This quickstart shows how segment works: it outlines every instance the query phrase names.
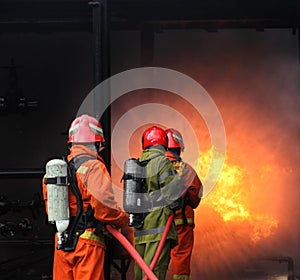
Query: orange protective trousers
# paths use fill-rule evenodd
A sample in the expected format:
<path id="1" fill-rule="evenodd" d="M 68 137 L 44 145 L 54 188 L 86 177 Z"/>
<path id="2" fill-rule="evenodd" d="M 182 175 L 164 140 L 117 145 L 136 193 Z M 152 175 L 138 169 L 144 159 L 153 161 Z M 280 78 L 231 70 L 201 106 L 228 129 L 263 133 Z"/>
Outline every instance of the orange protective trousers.
<path id="1" fill-rule="evenodd" d="M 73 252 L 64 252 L 63 250 L 59 250 L 55 249 L 54 255 L 53 270 L 53 280 L 72 280 L 76 279 L 85 280 L 104 280 L 104 264 L 105 250 L 103 246 L 99 242 L 82 238 L 79 238 L 76 248 Z M 57 246 L 57 240 L 56 243 Z"/>
<path id="2" fill-rule="evenodd" d="M 176 228 L 178 236 L 178 245 L 172 248 L 171 253 L 171 255 L 172 275 L 190 275 L 190 266 L 191 258 L 194 242 L 194 236 L 193 225 L 178 225 L 180 226 L 176 226 Z"/>

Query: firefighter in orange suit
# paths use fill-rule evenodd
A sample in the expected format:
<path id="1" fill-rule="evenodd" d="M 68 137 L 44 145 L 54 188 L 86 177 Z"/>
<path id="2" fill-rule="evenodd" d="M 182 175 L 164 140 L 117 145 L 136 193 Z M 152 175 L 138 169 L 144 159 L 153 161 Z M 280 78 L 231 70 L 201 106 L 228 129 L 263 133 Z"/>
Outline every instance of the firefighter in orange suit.
<path id="1" fill-rule="evenodd" d="M 104 223 L 119 228 L 126 227 L 129 221 L 128 214 L 120 210 L 115 200 L 111 184 L 111 179 L 109 174 L 102 159 L 98 153 L 104 146 L 104 139 L 101 124 L 93 117 L 86 115 L 81 115 L 72 122 L 69 131 L 69 136 L 68 141 L 70 152 L 67 158 L 69 164 L 72 160 L 75 164 L 76 172 L 74 172 L 81 198 L 83 213 L 85 219 L 84 228 L 81 224 L 81 234 L 75 238 L 75 248 L 68 248 L 68 243 L 64 249 L 57 249 L 57 241 L 54 255 L 53 272 L 53 280 L 79 280 L 104 279 L 104 260 L 105 254 L 104 231 Z M 74 223 L 78 228 L 80 223 L 75 224 L 79 206 L 78 199 L 69 186 L 69 200 L 70 222 L 68 229 L 74 227 Z M 43 197 L 45 201 L 47 212 L 47 187 L 44 177 L 43 182 Z M 78 233 L 77 229 L 73 228 L 73 232 Z"/>
<path id="2" fill-rule="evenodd" d="M 190 264 L 194 241 L 194 209 L 199 205 L 203 191 L 203 187 L 201 181 L 192 167 L 185 162 L 184 168 L 188 169 L 189 174 L 195 173 L 190 178 L 194 178 L 186 182 L 185 183 L 187 187 L 184 197 L 184 202 L 183 207 L 177 210 L 174 220 L 178 236 L 178 244 L 171 251 L 171 259 L 172 275 L 173 279 L 188 280 L 191 271 Z M 166 130 L 168 138 L 168 150 L 165 154 L 173 164 L 173 165 L 179 173 L 182 165 L 182 160 L 180 156 L 181 153 L 184 149 L 184 145 L 182 136 L 180 132 L 172 128 Z"/>

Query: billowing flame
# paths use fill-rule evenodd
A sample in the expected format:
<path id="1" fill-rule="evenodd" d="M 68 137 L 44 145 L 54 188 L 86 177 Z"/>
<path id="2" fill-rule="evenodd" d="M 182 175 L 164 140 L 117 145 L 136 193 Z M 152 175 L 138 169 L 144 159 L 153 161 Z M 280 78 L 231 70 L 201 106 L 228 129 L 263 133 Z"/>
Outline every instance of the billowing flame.
<path id="1" fill-rule="evenodd" d="M 252 241 L 254 242 L 272 235 L 278 226 L 278 221 L 270 215 L 263 213 L 257 213 L 250 204 L 249 196 L 251 192 L 257 191 L 256 185 L 251 184 L 249 178 L 249 174 L 246 169 L 238 165 L 229 163 L 227 157 L 223 166 L 222 172 L 217 183 L 211 192 L 203 199 L 202 204 L 211 207 L 214 211 L 220 215 L 224 222 L 242 223 L 246 222 L 251 226 L 252 232 L 249 233 Z M 205 152 L 199 157 L 198 162 L 197 172 L 200 178 L 204 177 L 211 163 L 211 149 Z M 260 168 L 260 178 L 263 179 L 271 172 L 271 166 L 265 165 Z"/>

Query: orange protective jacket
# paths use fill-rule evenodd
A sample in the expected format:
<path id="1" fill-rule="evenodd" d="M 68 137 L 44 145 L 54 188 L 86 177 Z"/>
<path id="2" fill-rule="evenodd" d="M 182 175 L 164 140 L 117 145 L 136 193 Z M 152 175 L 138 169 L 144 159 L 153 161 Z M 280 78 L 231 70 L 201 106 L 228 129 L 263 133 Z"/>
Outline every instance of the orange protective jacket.
<path id="1" fill-rule="evenodd" d="M 186 172 L 186 177 L 189 178 L 188 184 L 189 185 L 185 193 L 184 197 L 185 205 L 185 209 L 182 208 L 176 211 L 175 221 L 175 225 L 180 225 L 184 224 L 184 214 L 187 219 L 188 224 L 194 225 L 194 210 L 199 204 L 200 203 L 203 191 L 203 187 L 201 182 L 198 176 L 194 170 L 189 164 L 185 163 L 184 164 L 184 168 L 187 169 Z M 175 170 L 176 168 L 176 164 L 174 163 L 178 162 L 178 160 L 171 152 L 167 151 L 166 155 L 171 162 L 175 165 Z M 190 178 L 193 178 L 192 181 Z M 182 212 L 184 209 L 184 213 Z"/>
<path id="2" fill-rule="evenodd" d="M 190 268 L 191 257 L 193 248 L 194 240 L 194 234 L 193 229 L 195 225 L 194 222 L 194 210 L 200 203 L 203 191 L 203 187 L 201 182 L 198 176 L 193 168 L 189 164 L 185 163 L 182 166 L 182 161 L 174 156 L 171 152 L 167 151 L 166 155 L 173 164 L 175 168 L 181 172 L 180 168 L 184 168 L 185 177 L 187 178 L 185 185 L 188 187 L 184 195 L 184 206 L 176 211 L 174 220 L 178 237 L 178 244 L 171 251 L 171 262 L 173 279 L 181 279 L 188 280 L 191 271 Z"/>
<path id="3" fill-rule="evenodd" d="M 68 162 L 74 157 L 86 156 L 88 154 L 98 159 L 92 159 L 85 162 L 77 169 L 76 174 L 78 185 L 82 198 L 84 211 L 87 211 L 90 204 L 94 212 L 94 217 L 98 220 L 117 227 L 124 227 L 129 223 L 128 214 L 120 210 L 114 197 L 110 176 L 101 157 L 96 153 L 82 145 L 74 145 L 70 150 L 68 157 Z M 80 237 L 74 252 L 65 252 L 61 250 L 55 250 L 53 273 L 54 280 L 62 279 L 66 280 L 77 279 L 83 280 L 92 279 L 104 279 L 103 264 L 104 266 L 104 251 L 105 247 L 103 234 L 97 235 L 93 233 L 95 229 L 89 227 Z M 70 216 L 76 216 L 77 208 L 76 197 L 69 188 L 69 204 Z M 43 181 L 43 196 L 45 203 L 47 212 L 47 188 Z"/>

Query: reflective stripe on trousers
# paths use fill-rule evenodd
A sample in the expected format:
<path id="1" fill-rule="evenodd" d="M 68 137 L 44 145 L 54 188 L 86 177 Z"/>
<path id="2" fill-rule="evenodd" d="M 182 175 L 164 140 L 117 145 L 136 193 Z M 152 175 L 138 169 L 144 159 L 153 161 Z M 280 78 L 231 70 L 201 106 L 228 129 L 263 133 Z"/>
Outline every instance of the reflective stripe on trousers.
<path id="1" fill-rule="evenodd" d="M 81 238 L 85 238 L 91 240 L 97 241 L 104 244 L 105 240 L 104 242 L 104 238 L 103 236 L 99 236 L 90 231 L 86 230 L 85 231 L 85 232 L 80 235 Z"/>
<path id="2" fill-rule="evenodd" d="M 184 275 L 174 274 L 173 277 L 173 279 L 180 280 L 189 280 L 189 275 Z"/>
<path id="3" fill-rule="evenodd" d="M 159 228 L 155 228 L 138 231 L 135 231 L 134 234 L 135 237 L 146 235 L 155 234 L 162 233 L 164 231 L 165 227 L 161 227 Z"/>
<path id="4" fill-rule="evenodd" d="M 174 221 L 175 225 L 180 225 L 184 224 L 184 222 L 182 218 L 175 218 Z M 194 222 L 193 218 L 187 218 L 188 225 L 189 224 L 194 224 Z"/>

